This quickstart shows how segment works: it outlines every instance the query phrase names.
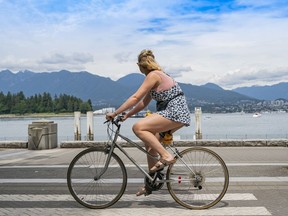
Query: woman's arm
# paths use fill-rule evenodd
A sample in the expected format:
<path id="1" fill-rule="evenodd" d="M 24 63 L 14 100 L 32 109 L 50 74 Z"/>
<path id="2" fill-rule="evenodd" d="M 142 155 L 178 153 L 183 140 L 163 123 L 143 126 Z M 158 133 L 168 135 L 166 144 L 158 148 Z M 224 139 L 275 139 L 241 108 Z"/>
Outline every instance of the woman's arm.
<path id="1" fill-rule="evenodd" d="M 147 93 L 143 100 L 138 103 L 135 107 L 126 114 L 124 120 L 137 113 L 142 110 L 149 104 L 152 99 L 149 93 Z"/>
<path id="2" fill-rule="evenodd" d="M 160 76 L 154 73 L 149 73 L 146 77 L 142 84 L 135 93 L 124 102 L 114 113 L 110 113 L 106 114 L 106 118 L 113 118 L 119 114 L 124 112 L 129 109 L 130 109 L 134 106 L 139 103 L 144 96 L 148 94 L 151 89 L 156 87 L 160 84 L 161 80 Z M 149 102 L 151 101 L 151 97 L 149 101 L 148 98 L 149 98 L 148 96 L 145 103 Z M 143 105 L 141 105 L 142 109 L 144 108 Z M 139 107 L 140 109 L 140 104 Z"/>

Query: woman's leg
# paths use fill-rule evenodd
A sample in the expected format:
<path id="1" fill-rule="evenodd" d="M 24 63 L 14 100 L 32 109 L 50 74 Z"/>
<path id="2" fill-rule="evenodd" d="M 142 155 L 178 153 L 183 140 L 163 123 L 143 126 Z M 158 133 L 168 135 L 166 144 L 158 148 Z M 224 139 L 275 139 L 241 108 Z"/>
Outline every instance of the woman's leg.
<path id="1" fill-rule="evenodd" d="M 148 168 L 149 170 L 156 164 L 157 160 L 156 160 L 148 155 L 147 154 L 147 158 Z M 157 151 L 153 150 L 150 146 L 144 143 L 145 145 L 146 150 L 152 155 L 155 157 L 159 156 L 158 155 Z"/>
<path id="2" fill-rule="evenodd" d="M 160 115 L 156 113 L 153 114 L 148 116 L 138 121 L 137 123 L 133 125 L 133 130 L 137 137 L 139 138 L 145 143 L 146 149 L 150 150 L 150 152 L 154 155 L 155 152 L 159 153 L 160 157 L 165 160 L 169 161 L 173 160 L 173 156 L 162 146 L 159 140 L 155 135 L 156 134 L 160 132 L 171 130 L 182 127 L 184 125 L 181 123 L 172 121 L 172 120 L 167 119 Z M 154 161 L 148 160 L 149 169 L 150 168 L 152 168 L 150 166 L 156 162 Z M 151 150 L 149 148 L 150 146 Z"/>
<path id="3" fill-rule="evenodd" d="M 158 152 L 162 159 L 168 160 L 172 160 L 173 156 L 161 145 L 160 140 L 159 132 L 171 130 L 172 133 L 183 126 L 183 124 L 174 122 L 163 117 L 157 114 L 153 114 L 144 118 L 139 121 L 133 126 L 133 130 L 136 135 L 144 142 L 146 150 L 153 156 L 158 156 Z M 151 157 L 147 156 L 147 161 L 149 170 L 156 165 L 157 161 Z M 140 188 L 136 195 L 136 196 L 140 196 L 144 194 L 149 195 L 149 193 L 145 187 Z"/>

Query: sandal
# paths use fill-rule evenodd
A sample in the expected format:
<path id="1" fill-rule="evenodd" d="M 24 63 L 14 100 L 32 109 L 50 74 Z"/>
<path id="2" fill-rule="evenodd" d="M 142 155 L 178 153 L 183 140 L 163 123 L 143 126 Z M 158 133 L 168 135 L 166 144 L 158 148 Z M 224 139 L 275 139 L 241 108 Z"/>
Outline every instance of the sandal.
<path id="1" fill-rule="evenodd" d="M 173 160 L 169 161 L 162 159 L 159 160 L 155 165 L 156 166 L 154 166 L 150 169 L 150 173 L 154 173 L 158 171 L 163 169 L 165 167 L 175 163 L 176 161 L 175 157 Z"/>
<path id="2" fill-rule="evenodd" d="M 147 191 L 145 187 L 144 187 L 140 188 L 140 189 L 136 194 L 136 196 L 140 196 L 144 194 L 146 196 L 150 195 L 152 192 L 148 190 Z"/>

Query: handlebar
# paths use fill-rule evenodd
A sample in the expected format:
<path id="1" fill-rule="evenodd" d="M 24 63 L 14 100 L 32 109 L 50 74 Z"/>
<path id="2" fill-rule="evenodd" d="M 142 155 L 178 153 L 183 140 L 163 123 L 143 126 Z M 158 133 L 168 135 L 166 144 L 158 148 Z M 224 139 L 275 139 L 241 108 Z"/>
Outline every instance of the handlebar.
<path id="1" fill-rule="evenodd" d="M 123 115 L 118 115 L 115 119 L 107 120 L 103 123 L 105 124 L 109 122 L 113 122 L 111 123 L 117 126 L 117 127 L 121 127 L 120 126 L 119 122 L 121 122 L 123 117 Z"/>

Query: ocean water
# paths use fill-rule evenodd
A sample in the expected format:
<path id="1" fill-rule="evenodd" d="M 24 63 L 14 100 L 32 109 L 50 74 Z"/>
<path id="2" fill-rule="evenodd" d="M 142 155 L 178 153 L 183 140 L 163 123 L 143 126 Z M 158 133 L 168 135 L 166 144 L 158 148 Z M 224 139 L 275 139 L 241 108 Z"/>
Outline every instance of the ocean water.
<path id="1" fill-rule="evenodd" d="M 203 139 L 288 139 L 288 113 L 265 113 L 260 116 L 262 117 L 253 117 L 253 114 L 242 114 L 238 113 L 226 114 L 212 114 L 202 113 L 201 123 L 202 135 Z M 43 120 L 43 118 L 0 118 L 0 140 L 28 140 L 28 125 L 34 121 Z M 44 119 L 57 123 L 58 131 L 58 142 L 65 141 L 70 141 L 74 139 L 74 117 L 50 117 Z M 99 116 L 94 116 L 93 123 L 94 121 L 94 140 L 99 141 L 106 141 L 107 139 L 106 125 L 104 123 L 106 117 L 101 115 Z M 192 116 L 192 121 L 190 127 L 184 127 L 174 133 L 174 139 L 179 140 L 189 140 L 194 139 L 195 129 L 195 118 L 193 113 Z M 132 139 L 137 140 L 131 129 L 132 125 L 140 119 L 135 118 L 131 118 L 122 123 L 121 132 L 124 135 Z M 87 120 L 85 116 L 80 119 L 81 125 L 81 134 L 82 140 L 86 140 L 87 134 Z"/>

